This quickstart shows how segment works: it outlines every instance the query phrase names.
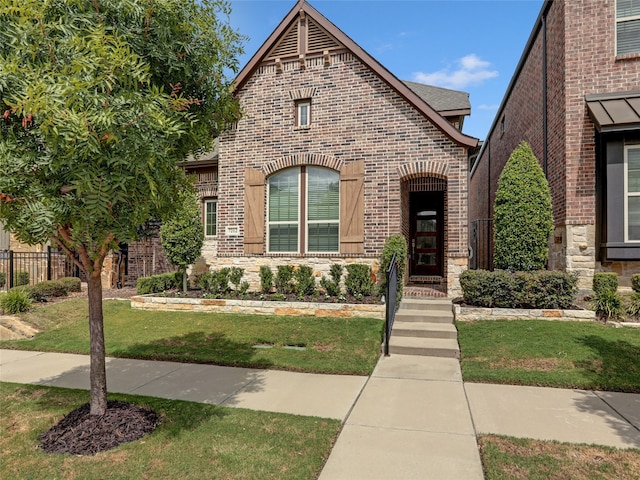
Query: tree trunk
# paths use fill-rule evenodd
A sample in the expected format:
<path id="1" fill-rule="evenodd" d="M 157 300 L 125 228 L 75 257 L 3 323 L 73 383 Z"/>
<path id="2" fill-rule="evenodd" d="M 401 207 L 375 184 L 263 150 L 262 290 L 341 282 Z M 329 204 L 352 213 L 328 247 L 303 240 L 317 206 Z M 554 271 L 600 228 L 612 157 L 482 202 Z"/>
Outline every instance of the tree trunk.
<path id="1" fill-rule="evenodd" d="M 188 289 L 187 278 L 188 278 L 186 269 L 184 270 L 183 271 L 183 291 L 186 293 Z"/>
<path id="2" fill-rule="evenodd" d="M 102 299 L 102 289 L 100 272 L 93 272 L 87 276 L 88 289 L 89 322 L 90 336 L 90 415 L 104 415 L 107 407 L 107 396 L 104 330 Z"/>

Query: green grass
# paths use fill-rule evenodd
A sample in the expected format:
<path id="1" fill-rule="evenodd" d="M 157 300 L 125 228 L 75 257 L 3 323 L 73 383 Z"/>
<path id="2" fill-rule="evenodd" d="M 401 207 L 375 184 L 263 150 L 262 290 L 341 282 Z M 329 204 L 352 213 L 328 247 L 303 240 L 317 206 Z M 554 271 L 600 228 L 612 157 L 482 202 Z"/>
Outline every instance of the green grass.
<path id="1" fill-rule="evenodd" d="M 640 328 L 618 328 L 597 323 L 523 320 L 487 320 L 471 322 L 457 322 L 462 357 L 461 362 L 464 381 L 588 389 L 640 393 Z"/>
<path id="2" fill-rule="evenodd" d="M 105 342 L 106 355 L 117 357 L 174 361 L 322 373 L 367 375 L 372 372 L 379 356 L 383 324 L 383 320 L 352 318 L 353 319 L 179 312 L 154 312 L 131 309 L 128 301 L 104 301 Z M 29 323 L 43 330 L 32 339 L 0 342 L 0 348 L 63 352 L 89 354 L 88 316 L 86 300 L 70 300 L 36 309 L 22 318 Z M 263 349 L 252 348 L 257 344 L 269 344 L 273 348 Z M 305 346 L 304 350 L 282 348 L 288 345 Z"/>
<path id="3" fill-rule="evenodd" d="M 485 435 L 478 438 L 483 466 L 486 480 L 507 480 L 516 479 L 539 480 L 561 479 L 602 480 L 635 480 L 640 478 L 640 450 L 632 449 L 621 450 L 605 447 L 523 439 L 491 435 Z"/>
<path id="4" fill-rule="evenodd" d="M 46 387 L 0 383 L 0 432 L 0 478 L 31 479 L 170 479 L 316 479 L 324 463 L 339 430 L 340 422 L 336 420 L 264 412 L 136 396 L 110 395 L 110 399 L 121 400 L 147 407 L 162 415 L 163 419 L 154 432 L 138 441 L 124 444 L 114 449 L 91 456 L 47 454 L 38 448 L 38 435 L 52 426 L 72 410 L 89 401 L 87 392 Z"/>

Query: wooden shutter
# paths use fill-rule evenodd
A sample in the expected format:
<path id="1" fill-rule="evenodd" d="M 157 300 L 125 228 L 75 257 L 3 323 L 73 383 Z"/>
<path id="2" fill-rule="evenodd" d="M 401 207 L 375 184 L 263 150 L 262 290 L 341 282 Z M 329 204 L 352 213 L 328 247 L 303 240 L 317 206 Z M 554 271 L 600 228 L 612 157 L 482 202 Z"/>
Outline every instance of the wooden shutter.
<path id="1" fill-rule="evenodd" d="M 265 176 L 261 171 L 246 168 L 245 171 L 245 209 L 244 232 L 244 248 L 245 254 L 260 254 L 264 253 L 265 197 Z"/>
<path id="2" fill-rule="evenodd" d="M 364 253 L 364 161 L 357 161 L 346 164 L 340 171 L 340 252 L 346 254 L 351 254 Z"/>

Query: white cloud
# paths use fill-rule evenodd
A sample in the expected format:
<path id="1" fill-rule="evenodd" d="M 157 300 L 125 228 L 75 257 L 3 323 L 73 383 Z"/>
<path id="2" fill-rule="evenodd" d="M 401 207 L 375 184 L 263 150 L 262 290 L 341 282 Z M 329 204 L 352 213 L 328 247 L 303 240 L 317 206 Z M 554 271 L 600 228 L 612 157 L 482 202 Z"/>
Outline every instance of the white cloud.
<path id="1" fill-rule="evenodd" d="M 487 80 L 498 76 L 498 71 L 490 69 L 490 62 L 483 60 L 475 54 L 470 54 L 456 61 L 455 69 L 448 67 L 438 71 L 430 73 L 416 72 L 413 76 L 414 80 L 422 83 L 449 88 L 464 88 L 470 85 L 477 85 Z"/>
<path id="2" fill-rule="evenodd" d="M 486 104 L 482 104 L 477 107 L 480 110 L 495 111 L 499 108 L 499 104 L 492 104 L 490 105 Z"/>

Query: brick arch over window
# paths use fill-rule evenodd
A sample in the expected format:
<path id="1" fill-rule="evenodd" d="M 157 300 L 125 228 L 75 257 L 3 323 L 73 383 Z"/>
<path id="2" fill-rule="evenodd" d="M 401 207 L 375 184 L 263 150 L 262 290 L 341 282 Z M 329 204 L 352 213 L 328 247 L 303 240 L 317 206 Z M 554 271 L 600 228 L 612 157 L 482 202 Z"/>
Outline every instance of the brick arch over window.
<path id="1" fill-rule="evenodd" d="M 418 161 L 420 162 L 405 163 L 398 166 L 398 171 L 401 182 L 414 178 L 429 176 L 439 178 L 446 180 L 449 175 L 449 167 L 447 163 L 435 161 Z"/>
<path id="2" fill-rule="evenodd" d="M 268 176 L 282 169 L 298 166 L 309 165 L 319 166 L 329 168 L 338 171 L 340 171 L 343 165 L 343 161 L 332 156 L 314 153 L 302 153 L 283 157 L 282 157 L 277 160 L 270 162 L 263 166 L 262 170 L 266 176 Z"/>

